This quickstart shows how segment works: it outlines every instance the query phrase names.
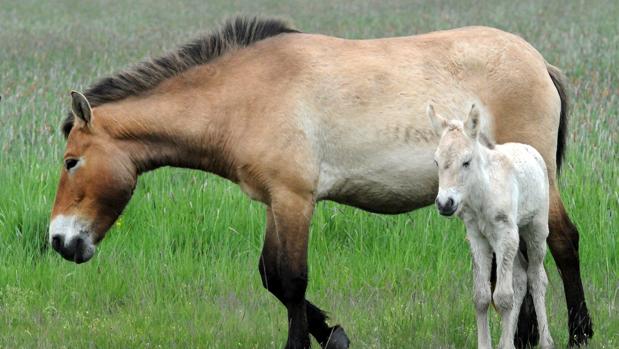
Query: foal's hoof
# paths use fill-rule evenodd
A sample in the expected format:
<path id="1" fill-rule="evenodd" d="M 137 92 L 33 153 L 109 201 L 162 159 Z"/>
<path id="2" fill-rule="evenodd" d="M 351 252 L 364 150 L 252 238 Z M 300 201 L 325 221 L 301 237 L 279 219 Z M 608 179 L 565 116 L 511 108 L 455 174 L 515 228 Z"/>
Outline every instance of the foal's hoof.
<path id="1" fill-rule="evenodd" d="M 327 342 L 323 344 L 323 349 L 348 349 L 350 342 L 344 330 L 341 326 L 337 325 L 333 327 L 331 334 L 327 340 Z"/>

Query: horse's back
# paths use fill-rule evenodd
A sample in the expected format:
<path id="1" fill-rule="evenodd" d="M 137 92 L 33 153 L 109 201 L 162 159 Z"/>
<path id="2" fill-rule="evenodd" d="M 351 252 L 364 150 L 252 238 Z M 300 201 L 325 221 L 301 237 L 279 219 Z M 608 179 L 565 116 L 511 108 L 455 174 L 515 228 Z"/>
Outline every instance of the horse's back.
<path id="1" fill-rule="evenodd" d="M 271 86 L 285 86 L 286 90 L 272 93 L 273 98 L 289 108 L 290 122 L 301 129 L 310 150 L 316 178 L 316 195 L 318 200 L 328 199 L 377 212 L 394 213 L 403 212 L 432 203 L 437 187 L 437 176 L 431 157 L 438 141 L 424 112 L 430 100 L 442 115 L 464 118 L 472 103 L 479 103 L 493 116 L 485 131 L 499 142 L 516 141 L 532 144 L 546 155 L 555 152 L 545 149 L 556 144 L 556 129 L 552 130 L 555 120 L 540 120 L 548 117 L 548 110 L 530 109 L 549 91 L 539 91 L 549 86 L 556 92 L 546 70 L 545 62 L 539 53 L 519 37 L 496 29 L 481 27 L 471 27 L 406 37 L 364 40 L 349 40 L 313 34 L 286 34 L 255 45 L 254 59 L 262 66 L 272 64 L 268 77 L 285 80 L 285 85 L 270 81 Z M 551 129 L 547 135 L 535 135 L 540 130 Z M 548 80 L 546 85 L 539 83 L 545 73 Z M 280 61 L 267 62 L 272 59 L 275 54 Z"/>

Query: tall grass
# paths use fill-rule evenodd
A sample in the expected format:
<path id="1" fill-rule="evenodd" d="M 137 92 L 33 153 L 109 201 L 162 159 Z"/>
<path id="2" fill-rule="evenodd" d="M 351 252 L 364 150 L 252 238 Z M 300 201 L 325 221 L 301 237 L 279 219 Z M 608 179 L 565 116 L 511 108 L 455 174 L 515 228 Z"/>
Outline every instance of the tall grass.
<path id="1" fill-rule="evenodd" d="M 472 24 L 490 25 L 521 34 L 549 60 L 567 73 L 572 101 L 568 150 L 561 180 L 563 198 L 581 233 L 581 262 L 585 289 L 596 331 L 591 348 L 615 348 L 619 346 L 618 275 L 619 230 L 618 119 L 619 5 L 613 0 L 586 1 L 490 1 L 482 5 L 475 1 L 366 1 L 333 3 L 329 1 L 184 1 L 82 2 L 4 1 L 0 7 L 0 252 L 0 347 L 163 347 L 258 348 L 282 346 L 286 335 L 285 310 L 261 285 L 256 267 L 265 225 L 263 207 L 246 199 L 235 186 L 218 178 L 195 171 L 164 169 L 142 176 L 132 202 L 89 263 L 79 266 L 66 262 L 48 248 L 46 237 L 48 219 L 58 178 L 64 141 L 57 129 L 68 105 L 68 90 L 81 89 L 101 77 L 150 55 L 157 55 L 220 23 L 222 19 L 237 13 L 275 15 L 292 19 L 301 30 L 352 38 L 365 38 L 412 34 Z M 474 313 L 471 301 L 471 265 L 461 223 L 438 218 L 432 208 L 398 216 L 373 215 L 335 204 L 321 202 L 313 219 L 309 260 L 311 278 L 307 297 L 330 312 L 333 323 L 342 323 L 356 348 L 456 348 L 476 346 Z M 548 301 L 551 330 L 557 343 L 567 343 L 567 319 L 561 281 L 550 257 L 546 260 L 550 278 Z M 493 337 L 498 337 L 498 319 L 493 316 Z"/>

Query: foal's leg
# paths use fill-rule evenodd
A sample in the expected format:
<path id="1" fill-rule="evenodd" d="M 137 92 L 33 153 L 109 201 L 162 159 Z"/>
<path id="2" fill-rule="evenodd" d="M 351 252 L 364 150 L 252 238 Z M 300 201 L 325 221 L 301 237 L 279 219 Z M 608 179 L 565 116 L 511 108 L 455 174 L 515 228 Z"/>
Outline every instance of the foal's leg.
<path id="1" fill-rule="evenodd" d="M 490 272 L 492 260 L 492 252 L 487 240 L 469 227 L 467 227 L 467 233 L 470 244 L 473 261 L 474 293 L 474 302 L 476 311 L 478 342 L 478 349 L 491 349 L 491 340 L 488 321 L 488 308 L 491 301 L 490 276 Z"/>
<path id="2" fill-rule="evenodd" d="M 282 246 L 290 247 L 290 243 L 283 244 L 285 240 L 290 240 L 290 235 L 285 232 L 278 234 L 273 210 L 269 207 L 267 211 L 267 217 L 265 241 L 259 265 L 259 269 L 263 285 L 289 309 L 289 324 L 290 328 L 287 348 L 303 347 L 303 345 L 309 346 L 309 339 L 306 334 L 301 336 L 302 345 L 298 345 L 298 338 L 290 338 L 300 331 L 293 332 L 293 328 L 296 324 L 291 316 L 290 301 L 290 294 L 286 292 L 286 279 L 284 273 L 286 273 L 286 265 L 282 265 L 282 261 L 286 264 L 291 260 L 285 257 L 287 249 Z M 326 323 L 326 317 L 323 311 L 308 301 L 304 299 L 306 314 L 307 328 L 323 348 L 334 349 L 343 349 L 348 348 L 349 342 L 345 333 L 341 327 L 337 326 L 330 328 Z M 309 220 L 311 216 L 311 208 L 308 217 L 300 219 L 299 225 L 309 227 Z M 307 229 L 305 235 L 307 239 Z M 305 285 L 307 279 L 305 275 Z"/>
<path id="3" fill-rule="evenodd" d="M 569 346 L 584 344 L 593 336 L 593 328 L 591 319 L 586 305 L 580 272 L 579 257 L 578 251 L 579 247 L 579 234 L 577 229 L 568 217 L 556 187 L 551 182 L 550 193 L 549 227 L 550 231 L 547 241 L 563 282 L 568 312 L 569 333 L 570 335 Z"/>
<path id="4" fill-rule="evenodd" d="M 510 227 L 501 231 L 497 234 L 498 240 L 495 247 L 495 251 L 497 260 L 497 282 L 493 297 L 494 303 L 501 316 L 501 324 L 502 330 L 499 344 L 499 348 L 515 348 L 513 343 L 514 331 L 514 327 L 511 322 L 514 303 L 513 276 L 513 269 L 514 259 L 518 250 L 519 239 L 518 238 L 517 227 Z"/>
<path id="5" fill-rule="evenodd" d="M 548 282 L 543 263 L 546 252 L 546 238 L 548 234 L 548 228 L 545 217 L 542 222 L 534 222 L 526 242 L 529 259 L 529 263 L 527 271 L 530 289 L 532 294 L 540 332 L 540 344 L 542 349 L 549 349 L 554 347 L 553 341 L 551 337 L 547 320 L 545 301 L 545 295 Z"/>
<path id="6" fill-rule="evenodd" d="M 512 330 L 515 334 L 518 318 L 519 320 L 520 309 L 524 299 L 527 293 L 527 261 L 525 260 L 523 255 L 519 252 L 516 256 L 514 260 L 513 269 L 513 279 L 514 301 L 510 323 L 511 323 L 513 329 Z"/>

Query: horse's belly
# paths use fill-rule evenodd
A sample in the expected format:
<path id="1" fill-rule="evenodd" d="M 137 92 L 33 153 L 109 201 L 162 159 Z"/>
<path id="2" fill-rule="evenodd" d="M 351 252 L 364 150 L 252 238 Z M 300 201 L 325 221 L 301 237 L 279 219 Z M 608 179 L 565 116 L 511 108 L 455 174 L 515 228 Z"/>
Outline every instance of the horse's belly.
<path id="1" fill-rule="evenodd" d="M 403 213 L 432 203 L 436 195 L 438 182 L 437 174 L 432 155 L 433 147 L 419 147 L 415 149 L 380 150 L 355 156 L 349 154 L 345 158 L 332 155 L 329 160 L 321 163 L 317 200 L 329 200 L 363 209 L 371 212 L 391 214 Z"/>

